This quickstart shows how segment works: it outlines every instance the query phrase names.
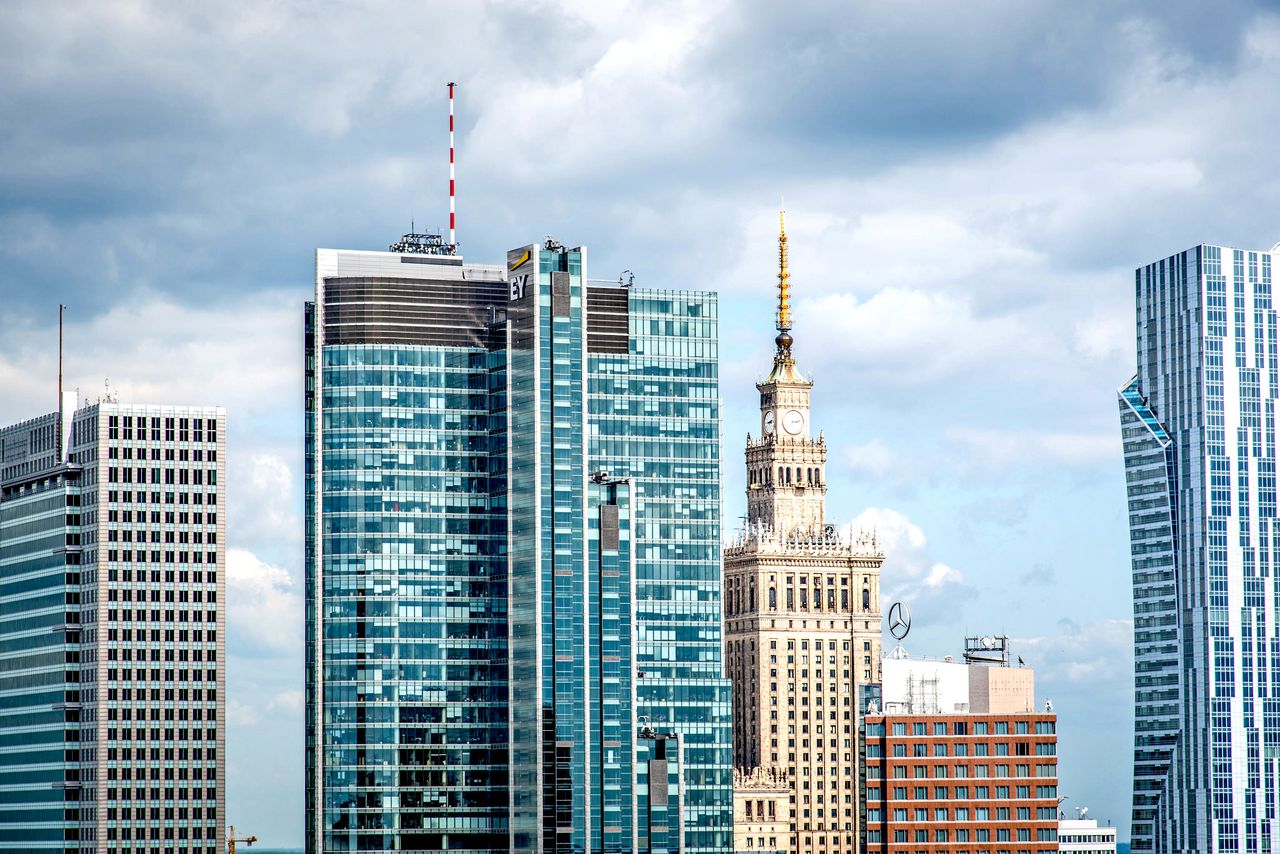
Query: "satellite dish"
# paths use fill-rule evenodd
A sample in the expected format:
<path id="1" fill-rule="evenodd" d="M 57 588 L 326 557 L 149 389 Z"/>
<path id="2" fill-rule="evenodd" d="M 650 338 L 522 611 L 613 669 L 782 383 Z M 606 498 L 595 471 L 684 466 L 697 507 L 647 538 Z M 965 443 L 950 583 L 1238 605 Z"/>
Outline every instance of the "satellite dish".
<path id="1" fill-rule="evenodd" d="M 983 637 L 981 640 L 981 644 L 984 649 L 991 649 L 994 643 L 993 638 L 989 637 Z"/>

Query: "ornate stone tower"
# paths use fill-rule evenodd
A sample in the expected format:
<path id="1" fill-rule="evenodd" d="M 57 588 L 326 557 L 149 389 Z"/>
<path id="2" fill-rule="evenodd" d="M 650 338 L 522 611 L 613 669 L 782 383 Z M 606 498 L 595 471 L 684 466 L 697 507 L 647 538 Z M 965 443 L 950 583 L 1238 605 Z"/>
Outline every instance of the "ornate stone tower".
<path id="1" fill-rule="evenodd" d="M 839 529 L 825 520 L 826 448 L 822 435 L 812 438 L 810 415 L 811 382 L 798 371 L 793 357 L 786 227 L 780 216 L 778 295 L 776 351 L 770 373 L 760 384 L 761 436 L 746 438 L 748 523 L 725 551 L 727 669 L 734 683 L 735 763 L 747 777 L 757 767 L 790 781 L 789 850 L 822 854 L 850 854 L 859 850 L 857 741 L 858 688 L 880 680 L 880 568 L 884 558 L 872 537 Z"/>
<path id="2" fill-rule="evenodd" d="M 779 306 L 777 317 L 776 351 L 771 372 L 757 387 L 760 394 L 761 434 L 759 440 L 748 436 L 746 454 L 748 473 L 748 525 L 762 525 L 781 534 L 805 533 L 820 534 L 825 526 L 825 442 L 821 434 L 816 441 L 810 435 L 810 394 L 813 384 L 797 371 L 792 353 L 789 273 L 787 267 L 787 239 L 780 213 L 779 262 Z"/>

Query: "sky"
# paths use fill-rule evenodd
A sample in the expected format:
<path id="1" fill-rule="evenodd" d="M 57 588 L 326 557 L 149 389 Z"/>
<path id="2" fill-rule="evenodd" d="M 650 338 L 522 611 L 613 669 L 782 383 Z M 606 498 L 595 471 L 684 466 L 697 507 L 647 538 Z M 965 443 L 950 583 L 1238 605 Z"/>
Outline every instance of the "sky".
<path id="1" fill-rule="evenodd" d="M 815 381 L 813 422 L 829 443 L 830 520 L 875 532 L 886 554 L 882 602 L 908 601 L 915 618 L 905 646 L 913 655 L 959 654 L 966 634 L 1007 633 L 1059 714 L 1061 795 L 1128 834 L 1132 699 L 1132 613 L 1116 389 L 1134 373 L 1133 269 L 1202 242 L 1265 250 L 1279 241 L 1280 9 L 1269 3 L 1115 2 L 687 2 L 295 3 L 14 2 L 0 14 L 0 424 L 55 408 L 57 303 L 67 303 L 66 383 L 93 401 L 109 382 L 124 402 L 218 404 L 228 409 L 229 820 L 271 846 L 302 843 L 302 304 L 313 288 L 315 247 L 382 249 L 410 227 L 447 227 L 447 81 L 458 81 L 458 237 L 466 258 L 487 263 L 546 235 L 589 248 L 593 278 L 634 270 L 637 286 L 717 289 L 721 295 L 726 529 L 745 511 L 742 443 L 759 426 L 755 384 L 770 367 L 778 206 L 788 209 L 797 363 Z"/>

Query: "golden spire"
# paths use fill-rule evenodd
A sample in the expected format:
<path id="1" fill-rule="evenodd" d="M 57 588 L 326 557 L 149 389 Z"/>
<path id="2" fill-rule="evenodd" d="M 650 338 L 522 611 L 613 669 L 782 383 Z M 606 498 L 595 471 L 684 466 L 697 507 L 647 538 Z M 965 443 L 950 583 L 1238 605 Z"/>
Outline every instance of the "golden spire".
<path id="1" fill-rule="evenodd" d="M 781 332 L 788 332 L 791 327 L 789 275 L 788 268 L 787 237 L 785 229 L 785 211 L 780 210 L 779 215 L 780 232 L 779 237 L 778 308 L 776 320 L 776 328 Z"/>
<path id="2" fill-rule="evenodd" d="M 776 327 L 778 331 L 775 341 L 777 349 L 774 356 L 773 369 L 764 383 L 782 382 L 795 383 L 807 382 L 796 369 L 791 350 L 793 339 L 790 333 L 792 322 L 790 307 L 790 289 L 788 265 L 787 237 L 785 229 L 785 210 L 779 210 L 779 263 L 778 284 L 778 306 L 776 316 Z"/>

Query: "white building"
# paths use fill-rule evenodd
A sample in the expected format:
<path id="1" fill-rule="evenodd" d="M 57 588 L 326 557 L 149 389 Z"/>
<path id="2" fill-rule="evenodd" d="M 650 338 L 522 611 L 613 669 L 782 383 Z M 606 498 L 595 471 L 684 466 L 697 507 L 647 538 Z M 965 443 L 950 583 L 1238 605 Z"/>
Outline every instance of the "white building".
<path id="1" fill-rule="evenodd" d="M 1014 714 L 1034 711 L 1034 672 L 1030 667 L 1008 667 L 1007 638 L 991 638 L 989 642 L 1001 644 L 998 658 L 954 661 L 950 655 L 942 659 L 912 657 L 900 646 L 883 658 L 881 665 L 881 702 L 887 714 Z"/>
<path id="2" fill-rule="evenodd" d="M 1100 827 L 1095 819 L 1076 818 L 1059 820 L 1058 840 L 1060 852 L 1073 852 L 1077 854 L 1114 854 L 1117 850 L 1117 829 L 1112 826 Z"/>

